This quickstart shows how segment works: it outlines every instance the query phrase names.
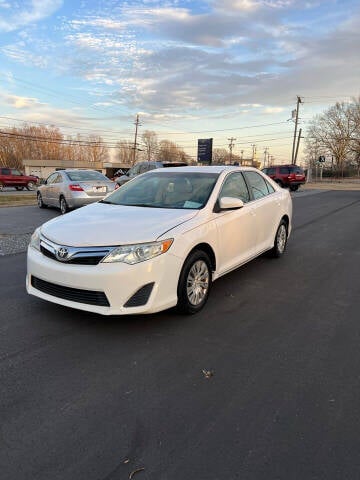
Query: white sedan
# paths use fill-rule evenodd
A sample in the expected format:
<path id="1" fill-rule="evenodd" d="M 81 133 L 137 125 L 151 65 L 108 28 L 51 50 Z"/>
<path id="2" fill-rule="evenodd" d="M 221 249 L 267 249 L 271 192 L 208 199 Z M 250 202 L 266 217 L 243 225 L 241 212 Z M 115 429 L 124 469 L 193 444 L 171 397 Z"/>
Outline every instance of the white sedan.
<path id="1" fill-rule="evenodd" d="M 212 283 L 216 279 L 267 251 L 278 257 L 284 253 L 291 230 L 292 202 L 289 193 L 259 171 L 249 167 L 202 166 L 159 169 L 137 177 L 109 195 L 104 200 L 48 221 L 34 232 L 28 250 L 28 269 L 26 283 L 28 293 L 49 301 L 70 307 L 106 315 L 152 313 L 176 306 L 180 311 L 190 314 L 198 312 L 206 303 Z"/>

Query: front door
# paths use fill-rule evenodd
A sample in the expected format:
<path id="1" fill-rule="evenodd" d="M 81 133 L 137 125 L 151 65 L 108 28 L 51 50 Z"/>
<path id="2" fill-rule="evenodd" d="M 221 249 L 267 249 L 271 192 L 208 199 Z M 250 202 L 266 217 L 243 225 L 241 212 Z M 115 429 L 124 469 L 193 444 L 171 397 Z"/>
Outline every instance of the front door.
<path id="1" fill-rule="evenodd" d="M 244 202 L 244 206 L 240 209 L 224 211 L 214 214 L 217 227 L 218 236 L 219 254 L 218 271 L 220 275 L 225 273 L 251 259 L 254 255 L 256 251 L 257 239 L 256 220 L 255 215 L 250 199 L 248 188 L 241 172 L 233 172 L 226 177 L 219 195 L 219 199 L 223 197 L 234 197 L 240 199 Z"/>

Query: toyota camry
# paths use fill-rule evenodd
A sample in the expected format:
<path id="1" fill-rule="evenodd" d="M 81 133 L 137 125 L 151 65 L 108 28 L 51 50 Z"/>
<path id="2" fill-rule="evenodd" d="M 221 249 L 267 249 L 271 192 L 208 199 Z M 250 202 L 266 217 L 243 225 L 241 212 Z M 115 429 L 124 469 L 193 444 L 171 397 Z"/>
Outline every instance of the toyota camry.
<path id="1" fill-rule="evenodd" d="M 267 251 L 277 258 L 283 255 L 291 231 L 292 205 L 290 194 L 261 172 L 251 167 L 202 166 L 160 169 L 149 172 L 135 178 L 100 201 L 47 222 L 33 233 L 28 249 L 28 268 L 26 282 L 28 293 L 57 304 L 107 315 L 152 313 L 176 306 L 181 311 L 188 314 L 196 313 L 206 304 L 213 281 Z"/>

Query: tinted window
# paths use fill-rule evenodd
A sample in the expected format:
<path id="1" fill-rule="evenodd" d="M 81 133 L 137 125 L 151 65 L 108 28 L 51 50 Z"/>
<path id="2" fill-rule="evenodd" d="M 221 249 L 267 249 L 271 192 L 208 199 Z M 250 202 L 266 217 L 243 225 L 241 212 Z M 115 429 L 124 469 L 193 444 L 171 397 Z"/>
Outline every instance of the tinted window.
<path id="1" fill-rule="evenodd" d="M 266 169 L 267 171 L 265 173 L 270 176 L 271 175 L 275 175 L 276 173 L 276 169 L 274 168 L 270 168 Z"/>
<path id="2" fill-rule="evenodd" d="M 18 170 L 14 169 L 11 169 L 11 173 L 12 175 L 21 176 L 21 174 Z"/>
<path id="3" fill-rule="evenodd" d="M 242 174 L 240 173 L 234 173 L 227 176 L 224 183 L 219 197 L 234 197 L 240 199 L 245 203 L 249 202 L 250 198 L 248 189 Z"/>
<path id="4" fill-rule="evenodd" d="M 279 173 L 283 175 L 289 174 L 290 172 L 289 168 L 287 167 L 280 167 L 279 169 Z"/>
<path id="5" fill-rule="evenodd" d="M 104 181 L 104 180 L 108 181 L 107 177 L 106 177 L 102 174 L 100 172 L 94 171 L 89 171 L 86 170 L 82 171 L 77 171 L 65 172 L 68 178 L 72 181 Z"/>
<path id="6" fill-rule="evenodd" d="M 10 169 L 3 168 L 2 170 L 2 174 L 5 175 L 9 175 L 11 174 Z"/>
<path id="7" fill-rule="evenodd" d="M 253 195 L 254 199 L 258 199 L 268 195 L 269 193 L 268 186 L 267 188 L 267 183 L 263 177 L 259 174 L 255 172 L 249 172 L 245 172 L 244 173 L 249 184 Z"/>
<path id="8" fill-rule="evenodd" d="M 297 166 L 294 166 L 289 168 L 291 174 L 292 173 L 304 175 L 304 172 L 302 168 Z"/>

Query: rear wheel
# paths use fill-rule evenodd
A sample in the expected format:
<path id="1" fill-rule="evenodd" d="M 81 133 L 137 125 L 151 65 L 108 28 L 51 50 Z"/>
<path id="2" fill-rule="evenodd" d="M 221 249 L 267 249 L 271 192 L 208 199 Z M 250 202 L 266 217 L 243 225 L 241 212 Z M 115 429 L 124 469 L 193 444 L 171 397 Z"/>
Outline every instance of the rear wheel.
<path id="1" fill-rule="evenodd" d="M 297 191 L 299 187 L 299 185 L 290 185 L 290 190 L 293 191 Z"/>
<path id="2" fill-rule="evenodd" d="M 27 187 L 27 190 L 31 191 L 35 189 L 35 183 L 33 181 L 29 181 L 27 184 L 26 189 Z"/>
<path id="3" fill-rule="evenodd" d="M 23 186 L 14 187 L 16 188 L 16 190 L 20 191 L 24 189 L 24 187 Z"/>
<path id="4" fill-rule="evenodd" d="M 287 242 L 288 233 L 287 224 L 284 219 L 282 220 L 277 230 L 274 241 L 274 246 L 271 250 L 270 252 L 271 256 L 277 258 L 281 257 L 284 253 L 286 248 Z"/>
<path id="5" fill-rule="evenodd" d="M 37 196 L 37 201 L 39 208 L 46 208 L 47 206 L 48 205 L 44 204 L 41 193 L 38 193 Z"/>
<path id="6" fill-rule="evenodd" d="M 69 210 L 69 208 L 65 199 L 63 196 L 61 196 L 59 202 L 59 203 L 61 214 L 64 214 L 68 212 Z"/>
<path id="7" fill-rule="evenodd" d="M 279 179 L 275 179 L 275 181 L 279 186 L 283 188 L 284 186 L 283 182 Z"/>
<path id="8" fill-rule="evenodd" d="M 4 187 L 3 183 L 1 181 L 0 183 L 0 191 L 2 191 Z"/>
<path id="9" fill-rule="evenodd" d="M 180 276 L 178 286 L 178 300 L 177 309 L 181 312 L 187 314 L 192 314 L 196 313 L 202 309 L 207 301 L 212 282 L 211 263 L 207 254 L 202 251 L 198 250 L 190 254 L 183 266 Z"/>

